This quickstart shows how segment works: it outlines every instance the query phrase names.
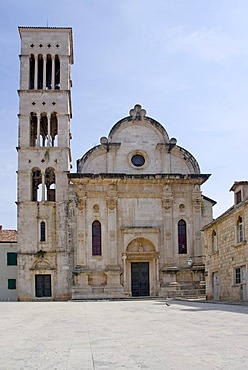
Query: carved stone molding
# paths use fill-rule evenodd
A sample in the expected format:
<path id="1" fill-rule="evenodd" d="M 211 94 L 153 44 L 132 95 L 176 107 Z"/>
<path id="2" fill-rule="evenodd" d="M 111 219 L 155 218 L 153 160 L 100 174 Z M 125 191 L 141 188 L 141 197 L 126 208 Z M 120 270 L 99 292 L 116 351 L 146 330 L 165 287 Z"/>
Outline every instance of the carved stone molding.
<path id="1" fill-rule="evenodd" d="M 162 201 L 162 205 L 166 212 L 169 212 L 171 210 L 173 199 L 172 197 L 166 197 L 168 198 L 164 198 Z"/>
<path id="2" fill-rule="evenodd" d="M 201 239 L 201 231 L 196 231 L 195 233 L 196 239 Z"/>
<path id="3" fill-rule="evenodd" d="M 195 210 L 199 211 L 201 207 L 201 201 L 199 197 L 195 198 L 193 200 L 193 206 L 195 209 Z"/>
<path id="4" fill-rule="evenodd" d="M 84 198 L 77 197 L 77 201 L 76 204 L 79 210 L 82 211 L 85 209 L 86 203 L 86 197 L 82 197 Z"/>
<path id="5" fill-rule="evenodd" d="M 133 120 L 141 120 L 145 117 L 146 113 L 146 112 L 143 108 L 142 110 L 142 106 L 138 104 L 136 104 L 133 109 L 131 109 L 129 113 Z"/>
<path id="6" fill-rule="evenodd" d="M 117 197 L 107 197 L 106 202 L 107 200 L 107 205 L 110 210 L 114 210 L 116 208 L 117 204 Z"/>
<path id="7" fill-rule="evenodd" d="M 78 239 L 79 241 L 83 241 L 85 236 L 85 235 L 83 231 L 79 231 L 78 234 Z"/>
<path id="8" fill-rule="evenodd" d="M 110 230 L 109 235 L 110 240 L 115 240 L 116 238 L 116 234 L 114 230 Z"/>

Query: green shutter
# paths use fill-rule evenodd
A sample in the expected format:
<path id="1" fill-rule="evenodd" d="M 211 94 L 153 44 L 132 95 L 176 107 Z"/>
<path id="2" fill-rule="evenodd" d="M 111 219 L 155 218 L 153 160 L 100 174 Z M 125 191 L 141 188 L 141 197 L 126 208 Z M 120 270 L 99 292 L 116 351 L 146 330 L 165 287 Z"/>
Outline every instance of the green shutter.
<path id="1" fill-rule="evenodd" d="M 7 264 L 8 266 L 13 265 L 17 265 L 17 253 L 13 252 L 7 252 Z"/>
<path id="2" fill-rule="evenodd" d="M 8 289 L 16 289 L 16 279 L 8 279 Z"/>

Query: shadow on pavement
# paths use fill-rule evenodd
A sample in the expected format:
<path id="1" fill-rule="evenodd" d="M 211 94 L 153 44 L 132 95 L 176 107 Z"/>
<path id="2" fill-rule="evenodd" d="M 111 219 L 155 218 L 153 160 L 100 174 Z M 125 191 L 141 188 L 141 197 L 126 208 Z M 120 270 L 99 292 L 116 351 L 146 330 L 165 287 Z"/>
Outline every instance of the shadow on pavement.
<path id="1" fill-rule="evenodd" d="M 154 305 L 165 305 L 169 308 L 174 306 L 172 305 L 182 306 L 181 310 L 189 312 L 206 311 L 224 311 L 238 313 L 248 314 L 248 302 L 230 302 L 198 300 L 175 299 L 171 299 L 163 299 L 154 301 Z"/>

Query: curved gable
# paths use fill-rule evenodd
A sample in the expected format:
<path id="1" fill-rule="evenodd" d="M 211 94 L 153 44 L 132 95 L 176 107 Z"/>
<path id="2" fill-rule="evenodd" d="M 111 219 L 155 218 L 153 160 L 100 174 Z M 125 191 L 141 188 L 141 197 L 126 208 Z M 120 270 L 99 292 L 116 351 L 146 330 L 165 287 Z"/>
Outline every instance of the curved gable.
<path id="1" fill-rule="evenodd" d="M 157 137 L 160 142 L 168 143 L 169 142 L 169 138 L 168 134 L 164 128 L 160 123 L 149 117 L 143 117 L 143 119 L 134 119 L 130 116 L 131 117 L 126 117 L 116 123 L 110 131 L 109 134 L 108 138 L 109 142 L 113 142 L 118 141 L 120 137 L 124 136 L 125 138 L 125 133 L 123 136 L 123 131 L 124 131 L 135 126 L 140 128 L 142 127 L 146 127 L 153 132 Z"/>
<path id="2" fill-rule="evenodd" d="M 81 159 L 77 161 L 77 173 L 116 173 L 137 174 L 170 173 L 193 174 L 199 174 L 200 170 L 199 166 L 195 158 L 185 149 L 176 145 L 176 139 L 172 138 L 170 139 L 168 133 L 160 123 L 150 117 L 146 117 L 146 112 L 139 104 L 130 110 L 130 116 L 124 118 L 117 122 L 112 128 L 109 133 L 108 138 L 104 137 L 100 139 L 100 145 L 94 147 L 87 152 Z"/>

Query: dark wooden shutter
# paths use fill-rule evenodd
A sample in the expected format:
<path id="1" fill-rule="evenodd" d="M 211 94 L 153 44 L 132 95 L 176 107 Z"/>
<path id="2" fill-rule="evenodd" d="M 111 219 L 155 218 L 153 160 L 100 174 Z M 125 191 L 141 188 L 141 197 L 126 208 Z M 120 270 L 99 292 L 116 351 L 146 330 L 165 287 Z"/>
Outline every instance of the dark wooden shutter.
<path id="1" fill-rule="evenodd" d="M 17 253 L 15 252 L 7 252 L 7 265 L 9 266 L 13 265 L 17 265 Z"/>

